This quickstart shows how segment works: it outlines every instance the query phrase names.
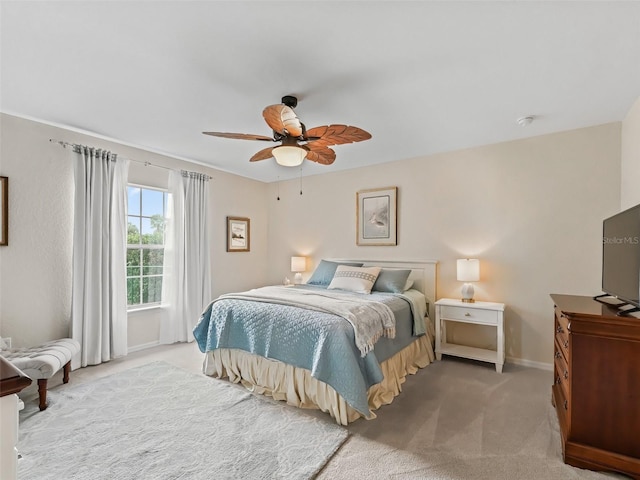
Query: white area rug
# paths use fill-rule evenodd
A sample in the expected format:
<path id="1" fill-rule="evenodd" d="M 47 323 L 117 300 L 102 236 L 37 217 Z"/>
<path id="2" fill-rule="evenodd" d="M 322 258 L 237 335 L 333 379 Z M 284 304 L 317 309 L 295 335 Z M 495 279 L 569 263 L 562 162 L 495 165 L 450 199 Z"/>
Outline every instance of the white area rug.
<path id="1" fill-rule="evenodd" d="M 286 405 L 255 397 L 244 390 L 223 381 L 185 371 L 164 362 L 155 362 L 81 385 L 64 385 L 49 392 L 49 408 L 36 414 L 27 408 L 21 416 L 19 450 L 23 457 L 18 464 L 19 480 L 74 479 L 106 480 L 143 479 L 310 479 L 321 469 L 347 438 L 348 432 L 328 419 L 315 418 Z"/>

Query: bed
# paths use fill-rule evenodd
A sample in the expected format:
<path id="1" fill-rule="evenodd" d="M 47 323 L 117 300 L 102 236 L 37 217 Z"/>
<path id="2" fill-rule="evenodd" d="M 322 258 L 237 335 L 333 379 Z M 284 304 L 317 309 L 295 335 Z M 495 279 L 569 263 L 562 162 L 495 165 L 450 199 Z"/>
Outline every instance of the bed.
<path id="1" fill-rule="evenodd" d="M 360 418 L 373 419 L 378 408 L 391 402 L 401 391 L 406 375 L 415 373 L 434 360 L 434 310 L 437 261 L 406 262 L 329 259 L 323 261 L 309 281 L 315 285 L 273 286 L 221 296 L 211 302 L 201 316 L 193 333 L 201 351 L 205 354 L 203 369 L 205 374 L 239 383 L 254 393 L 267 395 L 297 407 L 318 409 L 329 414 L 341 425 L 346 425 Z M 369 295 L 341 289 L 339 281 L 352 281 L 354 275 L 378 270 L 378 281 L 408 273 L 406 285 L 400 290 L 377 288 L 378 282 Z M 338 264 L 335 276 L 316 282 L 320 268 L 326 264 Z"/>

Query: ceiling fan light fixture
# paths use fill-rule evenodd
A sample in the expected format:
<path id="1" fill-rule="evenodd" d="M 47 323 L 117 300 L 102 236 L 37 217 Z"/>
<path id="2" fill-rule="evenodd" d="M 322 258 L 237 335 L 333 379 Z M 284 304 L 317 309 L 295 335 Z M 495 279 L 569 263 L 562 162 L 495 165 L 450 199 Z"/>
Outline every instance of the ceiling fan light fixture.
<path id="1" fill-rule="evenodd" d="M 278 164 L 287 167 L 293 167 L 301 165 L 307 153 L 306 150 L 297 146 L 280 146 L 273 149 L 272 153 L 275 159 Z"/>

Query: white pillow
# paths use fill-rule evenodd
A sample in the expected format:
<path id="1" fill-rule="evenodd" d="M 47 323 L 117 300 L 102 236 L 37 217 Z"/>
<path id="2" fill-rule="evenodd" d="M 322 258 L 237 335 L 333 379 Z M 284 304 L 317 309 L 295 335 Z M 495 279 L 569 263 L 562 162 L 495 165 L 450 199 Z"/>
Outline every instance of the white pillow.
<path id="1" fill-rule="evenodd" d="M 355 267 L 340 265 L 337 268 L 333 278 L 327 289 L 341 289 L 359 293 L 370 294 L 373 286 L 380 272 L 381 267 Z"/>

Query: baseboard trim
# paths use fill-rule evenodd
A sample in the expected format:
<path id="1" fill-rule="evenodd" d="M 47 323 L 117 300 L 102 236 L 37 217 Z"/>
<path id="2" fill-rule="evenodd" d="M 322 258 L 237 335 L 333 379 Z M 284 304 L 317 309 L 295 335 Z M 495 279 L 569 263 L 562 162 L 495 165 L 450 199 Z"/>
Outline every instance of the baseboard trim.
<path id="1" fill-rule="evenodd" d="M 143 350 L 155 347 L 160 345 L 160 341 L 153 341 L 155 342 L 151 342 L 134 346 L 130 347 L 128 347 L 127 353 L 132 353 Z"/>
<path id="2" fill-rule="evenodd" d="M 508 364 L 509 363 L 529 367 L 535 368 L 548 371 L 553 371 L 553 364 L 551 363 L 538 362 L 519 358 L 508 357 L 506 360 Z"/>

